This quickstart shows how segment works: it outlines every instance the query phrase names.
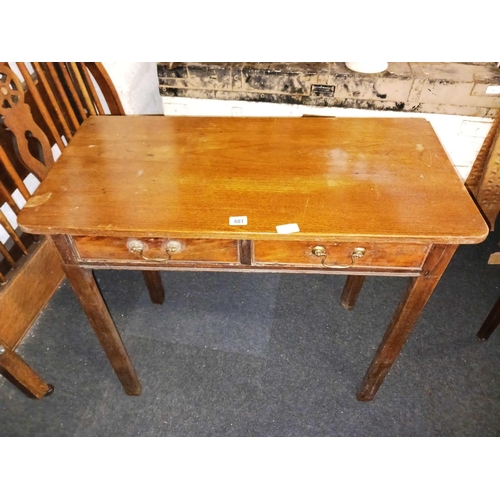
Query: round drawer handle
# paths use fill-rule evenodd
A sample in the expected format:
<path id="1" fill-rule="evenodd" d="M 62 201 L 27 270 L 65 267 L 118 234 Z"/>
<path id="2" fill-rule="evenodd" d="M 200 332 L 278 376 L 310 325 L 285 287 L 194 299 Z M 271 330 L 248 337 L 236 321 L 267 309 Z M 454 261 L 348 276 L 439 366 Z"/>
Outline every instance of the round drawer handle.
<path id="1" fill-rule="evenodd" d="M 357 247 L 352 250 L 351 255 L 351 263 L 347 265 L 328 265 L 324 263 L 327 257 L 327 253 L 325 247 L 321 246 L 315 246 L 312 250 L 312 254 L 318 257 L 321 257 L 321 264 L 325 267 L 335 269 L 343 269 L 352 267 L 355 263 L 358 260 L 364 256 L 366 252 L 365 248 L 361 247 Z"/>
<path id="2" fill-rule="evenodd" d="M 139 240 L 130 240 L 127 244 L 128 250 L 132 253 L 137 254 L 144 260 L 149 261 L 160 262 L 164 262 L 170 260 L 173 253 L 178 253 L 182 248 L 181 243 L 176 241 L 169 241 L 165 248 L 168 258 L 149 258 L 143 255 L 145 247 L 144 243 Z"/>
<path id="3" fill-rule="evenodd" d="M 180 242 L 176 241 L 169 241 L 166 246 L 166 251 L 169 257 L 169 259 L 171 258 L 171 254 L 180 252 L 182 248 L 182 246 Z"/>

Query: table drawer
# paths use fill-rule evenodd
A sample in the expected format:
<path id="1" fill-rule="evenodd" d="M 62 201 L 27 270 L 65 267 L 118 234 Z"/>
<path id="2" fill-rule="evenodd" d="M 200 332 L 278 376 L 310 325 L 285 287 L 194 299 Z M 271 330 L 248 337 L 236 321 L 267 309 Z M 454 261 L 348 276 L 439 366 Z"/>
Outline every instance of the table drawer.
<path id="1" fill-rule="evenodd" d="M 324 264 L 328 266 L 340 266 L 363 267 L 390 268 L 421 269 L 430 245 L 383 243 L 368 243 L 356 242 L 352 243 L 288 241 L 254 241 L 254 263 L 258 265 L 271 264 L 323 267 L 322 262 L 324 257 Z M 314 255 L 313 250 L 314 248 L 320 255 Z M 358 258 L 355 256 L 364 254 Z"/>
<path id="2" fill-rule="evenodd" d="M 239 262 L 238 246 L 236 241 L 226 240 L 200 239 L 135 238 L 94 237 L 73 236 L 75 247 L 81 260 L 104 260 L 137 261 L 152 263 L 185 262 L 211 262 L 234 263 Z"/>

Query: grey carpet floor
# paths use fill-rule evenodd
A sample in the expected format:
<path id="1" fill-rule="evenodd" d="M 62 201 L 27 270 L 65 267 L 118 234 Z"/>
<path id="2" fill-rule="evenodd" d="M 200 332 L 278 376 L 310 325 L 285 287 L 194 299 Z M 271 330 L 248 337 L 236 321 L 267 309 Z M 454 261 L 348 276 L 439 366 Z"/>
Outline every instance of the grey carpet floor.
<path id="1" fill-rule="evenodd" d="M 143 394 L 139 397 L 125 396 L 68 284 L 64 281 L 17 351 L 56 388 L 53 395 L 40 401 L 30 399 L 7 381 L 0 382 L 0 436 L 500 436 L 500 331 L 494 333 L 488 342 L 479 343 L 474 336 L 499 295 L 500 266 L 487 266 L 488 255 L 498 249 L 499 233 L 492 233 L 484 243 L 459 248 L 408 341 L 373 402 L 360 404 L 354 395 L 404 289 L 405 278 L 367 278 L 355 309 L 349 312 L 340 307 L 340 296 L 345 280 L 343 276 L 173 272 L 162 273 L 167 299 L 162 307 L 151 304 L 140 272 L 99 271 L 95 275 L 142 382 Z"/>

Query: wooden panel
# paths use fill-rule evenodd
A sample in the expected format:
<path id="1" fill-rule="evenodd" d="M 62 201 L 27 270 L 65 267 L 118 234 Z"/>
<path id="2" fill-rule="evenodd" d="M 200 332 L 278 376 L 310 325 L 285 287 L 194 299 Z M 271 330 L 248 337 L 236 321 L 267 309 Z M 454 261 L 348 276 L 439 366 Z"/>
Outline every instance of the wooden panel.
<path id="1" fill-rule="evenodd" d="M 256 241 L 254 245 L 254 263 L 262 263 L 308 265 L 322 267 L 321 258 L 315 256 L 312 252 L 313 247 L 320 245 L 326 249 L 327 255 L 325 265 L 348 265 L 351 261 L 351 253 L 355 247 L 364 247 L 367 253 L 355 263 L 355 267 L 400 268 L 408 268 L 417 269 L 421 268 L 429 247 L 425 245 L 403 244 L 390 244 L 359 242 L 348 243 L 326 242 L 306 242 Z"/>
<path id="2" fill-rule="evenodd" d="M 171 239 L 140 238 L 140 242 L 144 244 L 143 256 L 147 259 L 142 258 L 140 254 L 131 252 L 127 245 L 131 238 L 81 237 L 76 236 L 73 239 L 81 261 L 102 259 L 111 260 L 136 261 L 144 262 L 148 259 L 162 259 L 166 262 L 200 261 L 223 262 L 238 262 L 239 258 L 237 241 L 201 239 L 196 240 L 174 239 L 181 244 L 181 251 L 172 254 L 169 260 L 166 248 Z"/>
<path id="3" fill-rule="evenodd" d="M 46 304 L 61 282 L 64 276 L 60 262 L 60 258 L 51 241 L 44 239 L 36 244 L 38 248 L 30 254 L 18 269 L 9 274 L 10 281 L 4 286 L 0 288 L 0 310 L 2 314 L 2 322 L 0 330 L 0 342 L 12 349 L 18 344 L 41 310 Z"/>
<path id="4" fill-rule="evenodd" d="M 85 121 L 34 196 L 21 211 L 19 222 L 24 230 L 38 234 L 57 234 L 154 237 L 272 240 L 276 238 L 276 226 L 296 222 L 301 232 L 290 235 L 279 235 L 280 239 L 310 241 L 315 239 L 349 241 L 354 233 L 366 241 L 404 241 L 418 243 L 478 243 L 488 235 L 488 227 L 447 157 L 430 124 L 425 119 L 359 118 L 238 118 L 139 116 L 94 116 Z M 230 216 L 248 216 L 248 226 L 229 226 Z"/>

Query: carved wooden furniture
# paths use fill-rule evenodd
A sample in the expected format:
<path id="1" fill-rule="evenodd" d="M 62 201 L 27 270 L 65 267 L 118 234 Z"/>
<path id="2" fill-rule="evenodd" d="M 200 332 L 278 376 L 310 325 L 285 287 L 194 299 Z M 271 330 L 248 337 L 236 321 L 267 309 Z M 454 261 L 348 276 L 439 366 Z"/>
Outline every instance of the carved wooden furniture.
<path id="1" fill-rule="evenodd" d="M 500 210 L 500 114 L 498 114 L 495 119 L 475 161 L 465 184 L 476 200 L 490 226 L 490 230 L 494 230 L 495 225 L 495 221 Z"/>
<path id="2" fill-rule="evenodd" d="M 50 144 L 42 131 L 34 121 L 29 107 L 24 101 L 24 93 L 21 82 L 10 68 L 0 65 L 0 116 L 5 127 L 15 138 L 15 146 L 24 165 L 41 180 L 53 163 Z M 47 384 L 3 341 L 0 345 L 0 368 L 37 398 L 41 398 L 53 392 L 53 386 Z M 24 255 L 29 255 L 26 246 L 3 213 L 0 211 L 0 223 L 6 230 L 13 243 L 21 250 Z M 4 259 L 14 270 L 18 270 L 18 264 L 5 245 L 0 244 L 0 250 Z M 14 201 L 8 189 L 2 183 L 2 192 L 8 204 L 17 216 L 19 212 L 19 207 Z M 2 156 L 3 162 L 18 181 L 19 186 L 24 185 L 11 164 L 6 153 L 2 149 Z M 41 161 L 30 152 L 29 141 L 36 140 L 41 152 L 40 156 L 45 161 Z M 9 304 L 9 310 L 4 312 L 4 321 L 11 316 L 15 320 L 21 311 L 16 311 L 15 302 Z M 7 285 L 7 278 L 0 273 L 0 281 L 3 285 Z M 23 192 L 28 191 L 24 188 Z"/>
<path id="3" fill-rule="evenodd" d="M 83 125 L 18 217 L 23 230 L 51 236 L 62 256 L 64 270 L 127 394 L 138 395 L 141 390 L 139 380 L 93 277 L 92 269 L 138 269 L 144 271 L 170 270 L 349 274 L 341 302 L 352 309 L 365 275 L 409 277 L 409 284 L 357 393 L 358 400 L 367 401 L 373 399 L 458 245 L 482 242 L 489 232 L 486 223 L 451 165 L 430 124 L 422 119 L 218 118 L 131 116 L 127 117 L 90 117 Z"/>
<path id="4" fill-rule="evenodd" d="M 20 203 L 15 201 L 13 193 L 17 190 L 26 201 L 31 197 L 23 181 L 30 172 L 41 181 L 53 165 L 52 146 L 56 145 L 63 150 L 87 116 L 109 112 L 116 114 L 124 114 L 120 101 L 106 72 L 100 63 L 36 63 L 16 63 L 20 78 L 7 63 L 0 63 L 0 205 L 6 202 L 16 216 L 20 210 Z M 50 239 L 33 237 L 14 228 L 0 210 L 0 225 L 8 232 L 9 240 L 4 244 L 0 244 L 0 293 L 0 372 L 22 385 L 37 398 L 53 391 L 14 351 L 40 311 L 52 295 L 63 278 L 58 254 Z M 102 94 L 99 98 L 97 86 Z"/>

